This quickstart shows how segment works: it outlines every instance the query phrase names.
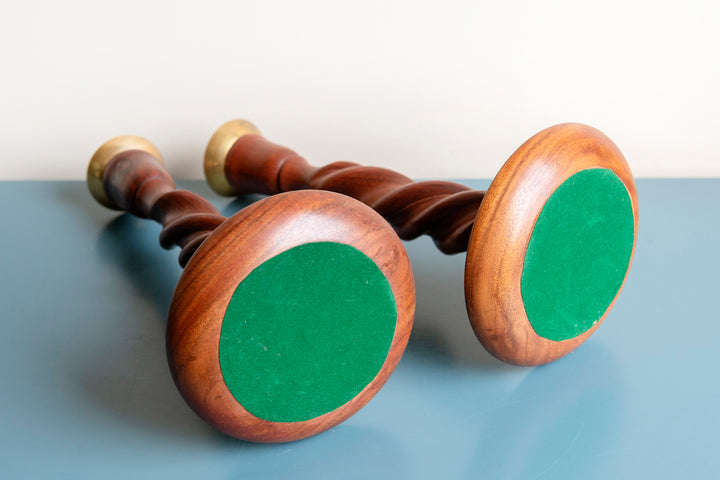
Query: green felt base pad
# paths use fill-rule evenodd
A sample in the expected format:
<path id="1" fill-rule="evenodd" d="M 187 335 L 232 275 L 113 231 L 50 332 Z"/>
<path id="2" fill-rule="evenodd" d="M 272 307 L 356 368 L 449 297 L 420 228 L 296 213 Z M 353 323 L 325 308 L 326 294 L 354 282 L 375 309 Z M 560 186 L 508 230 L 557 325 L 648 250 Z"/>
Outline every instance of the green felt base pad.
<path id="1" fill-rule="evenodd" d="M 238 402 L 254 416 L 273 422 L 295 422 L 311 419 L 336 409 L 351 400 L 374 379 L 384 363 L 394 335 L 397 313 L 394 297 L 387 279 L 373 261 L 356 248 L 343 244 L 328 242 L 315 242 L 292 248 L 266 261 L 250 273 L 238 286 L 228 306 L 223 322 L 219 347 L 219 359 L 225 383 Z"/>
<path id="2" fill-rule="evenodd" d="M 521 282 L 522 297 L 528 319 L 538 336 L 557 341 L 573 338 L 585 332 L 601 319 L 622 285 L 630 260 L 634 243 L 634 220 L 630 196 L 620 179 L 611 170 L 598 168 L 581 171 L 568 178 L 548 199 L 537 220 L 527 248 Z"/>

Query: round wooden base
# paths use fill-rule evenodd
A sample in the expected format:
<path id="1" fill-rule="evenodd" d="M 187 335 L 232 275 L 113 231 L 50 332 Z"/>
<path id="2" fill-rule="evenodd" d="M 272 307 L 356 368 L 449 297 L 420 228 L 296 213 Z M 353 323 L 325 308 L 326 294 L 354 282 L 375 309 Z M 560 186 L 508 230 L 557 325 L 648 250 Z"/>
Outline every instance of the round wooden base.
<path id="1" fill-rule="evenodd" d="M 226 221 L 196 251 L 182 275 L 173 297 L 168 321 L 167 340 L 168 359 L 176 384 L 190 406 L 209 423 L 229 435 L 256 442 L 286 442 L 311 436 L 334 426 L 351 416 L 370 400 L 386 381 L 396 366 L 408 341 L 413 319 L 415 299 L 413 278 L 408 258 L 400 241 L 392 228 L 371 209 L 348 197 L 327 192 L 304 191 L 283 194 L 268 198 L 249 206 Z M 313 242 L 334 242 L 352 246 L 373 260 L 390 285 L 397 310 L 397 319 L 389 350 L 377 375 L 353 398 L 343 405 L 317 417 L 302 421 L 284 422 L 269 421 L 252 414 L 239 402 L 228 387 L 218 354 L 223 323 L 228 306 L 239 284 L 260 265 L 290 249 Z M 353 275 L 357 272 L 347 271 L 344 275 Z M 313 321 L 313 317 L 296 321 Z M 358 338 L 358 346 L 362 347 L 363 341 Z"/>
<path id="2" fill-rule="evenodd" d="M 563 124 L 543 130 L 523 144 L 508 160 L 492 183 L 479 209 L 468 247 L 465 275 L 465 291 L 468 314 L 475 333 L 485 348 L 498 358 L 509 363 L 521 365 L 537 365 L 550 362 L 572 351 L 589 337 L 599 327 L 617 298 L 630 266 L 632 252 L 637 237 L 638 215 L 637 192 L 631 171 L 622 154 L 612 141 L 596 129 L 580 124 Z M 607 169 L 614 173 L 624 185 L 632 207 L 632 221 L 634 225 L 628 263 L 621 273 L 622 281 L 616 291 L 611 293 L 612 300 L 605 308 L 591 327 L 575 337 L 557 341 L 540 336 L 533 327 L 527 313 L 522 291 L 522 281 L 529 243 L 540 215 L 549 198 L 573 175 L 590 169 Z M 558 238 L 556 249 L 568 248 L 564 241 L 578 241 L 570 238 Z M 583 266 L 567 265 L 566 274 L 571 275 Z M 591 217 L 577 228 L 592 229 Z M 583 319 L 561 319 L 565 322 L 578 322 Z M 591 229 L 584 234 L 593 235 Z"/>

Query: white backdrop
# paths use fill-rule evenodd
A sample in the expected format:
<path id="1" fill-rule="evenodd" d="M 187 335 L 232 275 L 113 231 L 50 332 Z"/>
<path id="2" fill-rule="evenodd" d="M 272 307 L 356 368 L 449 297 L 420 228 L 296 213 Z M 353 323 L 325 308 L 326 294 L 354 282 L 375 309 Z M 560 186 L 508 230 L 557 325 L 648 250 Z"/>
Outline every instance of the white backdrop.
<path id="1" fill-rule="evenodd" d="M 720 176 L 720 7 L 717 1 L 613 0 L 586 2 L 579 0 L 439 1 L 239 0 L 153 2 L 133 0 L 5 2 L 0 17 L 0 146 L 0 179 L 81 179 L 93 150 L 112 136 L 133 132 L 149 138 L 163 153 L 169 170 L 178 178 L 201 178 L 203 149 L 212 132 L 223 122 L 240 116 L 255 122 L 270 139 L 297 150 L 316 165 L 339 159 L 390 167 L 414 177 L 492 177 L 515 148 L 540 129 L 564 121 L 580 121 L 601 129 L 621 147 L 637 176 Z"/>

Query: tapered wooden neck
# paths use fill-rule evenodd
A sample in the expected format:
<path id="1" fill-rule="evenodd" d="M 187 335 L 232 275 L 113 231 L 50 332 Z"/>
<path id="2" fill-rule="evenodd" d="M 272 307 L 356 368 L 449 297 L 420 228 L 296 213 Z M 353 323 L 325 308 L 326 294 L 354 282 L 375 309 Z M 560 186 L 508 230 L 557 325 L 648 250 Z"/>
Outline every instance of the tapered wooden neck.
<path id="1" fill-rule="evenodd" d="M 453 182 L 437 181 L 414 182 L 408 177 L 387 169 L 374 167 L 365 167 L 349 162 L 335 162 L 323 167 L 313 167 L 306 160 L 291 149 L 271 143 L 259 134 L 248 134 L 239 138 L 230 149 L 225 160 L 225 173 L 229 184 L 238 193 L 262 193 L 270 195 L 293 190 L 312 189 L 332 191 L 350 196 L 370 206 L 388 220 L 403 239 L 412 239 L 424 234 L 431 236 L 440 250 L 448 254 L 460 253 L 466 250 L 476 214 L 484 193 Z"/>
<path id="2" fill-rule="evenodd" d="M 169 174 L 152 154 L 141 150 L 131 150 L 120 153 L 109 161 L 102 175 L 103 188 L 110 202 L 118 208 L 140 217 L 154 219 L 164 227 L 160 235 L 160 242 L 164 249 L 177 245 L 182 249 L 179 258 L 180 265 L 184 266 L 205 238 L 219 225 L 226 220 L 214 206 L 198 195 L 188 191 L 176 189 L 173 181 Z"/>

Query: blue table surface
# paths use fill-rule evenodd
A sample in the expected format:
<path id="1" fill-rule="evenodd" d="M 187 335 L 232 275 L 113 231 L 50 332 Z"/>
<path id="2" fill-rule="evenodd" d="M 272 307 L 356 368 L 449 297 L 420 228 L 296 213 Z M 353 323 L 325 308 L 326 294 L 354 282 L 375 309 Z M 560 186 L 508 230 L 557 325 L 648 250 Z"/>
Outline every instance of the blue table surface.
<path id="1" fill-rule="evenodd" d="M 181 271 L 175 250 L 168 252 L 158 247 L 159 224 L 103 209 L 92 200 L 83 182 L 0 182 L 2 225 L 0 236 L 0 303 L 4 315 L 0 327 L 0 478 L 295 478 L 553 478 L 719 478 L 720 324 L 715 301 L 719 294 L 720 180 L 639 180 L 640 229 L 633 267 L 618 301 L 602 327 L 575 352 L 551 364 L 534 368 L 513 367 L 493 359 L 477 342 L 466 317 L 463 292 L 464 255 L 443 256 L 426 237 L 406 243 L 416 276 L 418 302 L 414 330 L 404 357 L 385 388 L 357 415 L 327 432 L 299 442 L 272 445 L 252 444 L 227 437 L 211 429 L 186 406 L 174 387 L 165 358 L 164 327 L 169 301 Z M 203 182 L 179 182 L 208 198 L 227 216 L 254 199 L 232 200 L 213 195 Z M 475 188 L 487 187 L 487 181 L 466 181 Z"/>

